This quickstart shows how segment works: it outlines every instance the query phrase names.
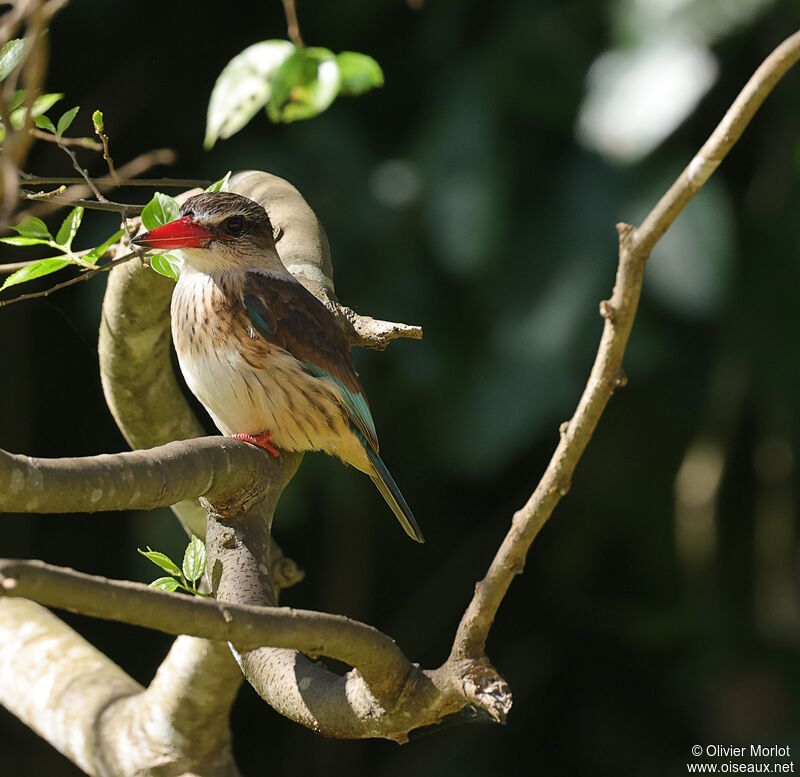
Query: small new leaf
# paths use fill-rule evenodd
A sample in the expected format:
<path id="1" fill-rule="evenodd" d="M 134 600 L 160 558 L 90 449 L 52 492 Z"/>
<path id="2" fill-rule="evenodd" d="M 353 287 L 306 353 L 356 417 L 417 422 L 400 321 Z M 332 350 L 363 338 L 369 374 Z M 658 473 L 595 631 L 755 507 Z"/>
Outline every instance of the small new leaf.
<path id="1" fill-rule="evenodd" d="M 161 577 L 149 583 L 149 587 L 162 590 L 169 592 L 175 592 L 178 588 L 180 584 L 179 581 L 172 577 Z"/>
<path id="2" fill-rule="evenodd" d="M 98 109 L 93 112 L 92 117 L 92 122 L 96 133 L 100 134 L 104 132 L 104 116 L 102 112 Z"/>
<path id="3" fill-rule="evenodd" d="M 73 208 L 64 220 L 56 236 L 56 242 L 60 245 L 64 246 L 67 250 L 71 249 L 72 242 L 82 221 L 84 210 L 83 206 L 78 206 Z"/>
<path id="4" fill-rule="evenodd" d="M 60 136 L 64 134 L 69 128 L 73 122 L 79 110 L 79 106 L 75 106 L 64 113 L 58 120 L 56 134 Z"/>
<path id="5" fill-rule="evenodd" d="M 83 257 L 83 261 L 94 265 L 108 250 L 110 246 L 117 242 L 121 238 L 125 230 L 119 229 L 108 238 Z"/>
<path id="6" fill-rule="evenodd" d="M 157 227 L 170 222 L 178 218 L 180 207 L 174 198 L 162 193 L 156 192 L 155 196 L 144 208 L 141 215 L 141 219 L 144 226 L 147 230 L 151 230 Z"/>
<path id="7" fill-rule="evenodd" d="M 149 256 L 149 259 L 151 268 L 160 275 L 167 277 L 177 282 L 181 271 L 181 263 L 177 256 L 170 254 L 157 254 Z"/>
<path id="8" fill-rule="evenodd" d="M 147 558 L 153 563 L 170 574 L 179 576 L 182 572 L 177 565 L 166 554 L 153 550 L 148 546 L 146 551 L 137 548 L 139 553 Z"/>
<path id="9" fill-rule="evenodd" d="M 205 571 L 206 565 L 206 551 L 203 542 L 193 535 L 187 547 L 185 552 L 182 566 L 184 577 L 189 580 L 195 583 L 201 578 Z"/>
<path id="10" fill-rule="evenodd" d="M 52 121 L 45 115 L 35 116 L 34 122 L 37 128 L 51 132 L 52 134 L 56 134 L 56 128 Z"/>
<path id="11" fill-rule="evenodd" d="M 223 192 L 228 191 L 229 180 L 231 176 L 232 172 L 228 171 L 223 178 L 220 179 L 211 184 L 205 191 L 213 193 L 223 191 Z"/>
<path id="12" fill-rule="evenodd" d="M 23 54 L 25 46 L 25 39 L 13 39 L 5 43 L 0 50 L 0 81 L 5 80 L 8 76 L 16 67 L 19 63 Z"/>
<path id="13" fill-rule="evenodd" d="M 337 55 L 336 59 L 341 75 L 341 93 L 345 95 L 359 95 L 374 88 L 384 86 L 384 77 L 382 69 L 376 60 L 369 56 L 361 53 L 345 51 Z"/>
<path id="14" fill-rule="evenodd" d="M 35 262 L 22 268 L 8 276 L 0 287 L 0 291 L 15 285 L 41 277 L 57 271 L 73 263 L 72 261 L 66 258 L 58 257 L 50 257 Z"/>

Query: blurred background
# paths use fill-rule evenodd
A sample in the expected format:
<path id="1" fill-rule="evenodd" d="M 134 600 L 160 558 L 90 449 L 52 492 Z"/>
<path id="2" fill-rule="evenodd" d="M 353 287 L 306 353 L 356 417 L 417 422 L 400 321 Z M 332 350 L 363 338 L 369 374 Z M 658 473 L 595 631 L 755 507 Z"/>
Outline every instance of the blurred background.
<path id="1" fill-rule="evenodd" d="M 406 539 L 368 479 L 321 455 L 309 455 L 278 507 L 276 538 L 308 574 L 282 603 L 337 612 L 372 623 L 395 638 L 411 658 L 430 668 L 445 660 L 458 620 L 517 509 L 533 489 L 583 388 L 601 332 L 598 302 L 610 294 L 616 263 L 615 221 L 638 222 L 695 153 L 761 60 L 800 25 L 800 10 L 788 0 L 414 0 L 300 1 L 298 9 L 306 43 L 372 54 L 384 68 L 386 86 L 357 99 L 342 98 L 316 120 L 275 127 L 260 113 L 239 135 L 202 151 L 207 100 L 216 77 L 232 56 L 258 40 L 286 37 L 280 0 L 177 3 L 72 1 L 52 24 L 48 90 L 67 93 L 63 106 L 83 106 L 72 131 L 91 135 L 90 111 L 101 107 L 118 165 L 150 148 L 174 147 L 180 161 L 154 174 L 216 179 L 230 169 L 260 168 L 290 179 L 316 210 L 331 240 L 339 299 L 363 313 L 423 325 L 426 339 L 355 354 L 382 440 L 382 452 L 429 540 L 420 548 Z M 800 262 L 800 69 L 779 85 L 730 157 L 655 250 L 625 364 L 630 385 L 614 397 L 563 501 L 537 540 L 500 613 L 488 646 L 490 658 L 512 687 L 515 702 L 506 727 L 465 723 L 431 732 L 408 743 L 327 741 L 279 717 L 246 686 L 233 713 L 234 748 L 244 774 L 334 774 L 431 777 L 507 774 L 683 774 L 693 743 L 800 745 L 800 610 L 798 606 L 798 451 L 800 447 Z M 105 278 L 101 277 L 49 297 L 0 309 L 0 448 L 40 456 L 85 455 L 127 448 L 103 402 L 95 345 Z M 168 510 L 153 513 L 2 518 L 2 556 L 38 558 L 97 574 L 149 582 L 159 572 L 135 552 L 147 544 L 179 557 L 186 540 Z M 171 640 L 141 629 L 65 616 L 78 630 L 143 683 L 148 683 Z M 0 710 L 2 774 L 76 775 L 79 771 L 6 712 Z M 40 142 L 27 161 L 32 173 L 73 175 L 67 158 Z M 115 217 L 87 214 L 76 248 L 102 238 L 116 227 Z M 92 173 L 104 173 L 102 158 L 83 153 Z M 4 247 L 3 262 L 33 257 Z"/>

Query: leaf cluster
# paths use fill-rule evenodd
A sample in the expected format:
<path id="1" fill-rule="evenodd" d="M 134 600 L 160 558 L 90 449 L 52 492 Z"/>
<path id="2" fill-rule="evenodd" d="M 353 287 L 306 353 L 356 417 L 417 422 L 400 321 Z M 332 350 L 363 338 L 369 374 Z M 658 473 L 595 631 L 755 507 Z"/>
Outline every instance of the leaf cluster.
<path id="1" fill-rule="evenodd" d="M 204 145 L 208 150 L 221 138 L 228 138 L 240 130 L 263 108 L 274 123 L 286 123 L 314 117 L 328 108 L 338 95 L 358 95 L 383 85 L 384 77 L 380 65 L 370 56 L 355 52 L 334 53 L 323 47 L 297 47 L 287 40 L 266 40 L 248 47 L 229 62 L 218 77 L 209 101 Z"/>
<path id="2" fill-rule="evenodd" d="M 169 575 L 158 578 L 150 583 L 150 587 L 170 592 L 181 590 L 194 595 L 206 597 L 211 595 L 199 591 L 197 586 L 205 572 L 207 560 L 206 550 L 203 542 L 193 535 L 185 550 L 182 563 L 180 567 L 167 555 L 159 551 L 154 551 L 148 545 L 147 550 L 137 549 L 137 551 Z"/>

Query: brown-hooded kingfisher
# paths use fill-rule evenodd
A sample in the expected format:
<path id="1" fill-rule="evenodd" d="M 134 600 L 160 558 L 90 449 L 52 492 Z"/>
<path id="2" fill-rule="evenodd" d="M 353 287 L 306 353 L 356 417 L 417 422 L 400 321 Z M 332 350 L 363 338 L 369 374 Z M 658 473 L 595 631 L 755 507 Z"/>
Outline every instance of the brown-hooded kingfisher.
<path id="1" fill-rule="evenodd" d="M 259 446 L 277 458 L 280 449 L 291 451 L 324 451 L 368 474 L 410 537 L 421 543 L 424 537 L 404 497 L 378 454 L 378 440 L 372 416 L 353 363 L 350 346 L 328 309 L 290 274 L 277 255 L 272 224 L 263 206 L 237 194 L 220 192 L 195 195 L 182 205 L 178 219 L 134 238 L 134 244 L 160 250 L 181 250 L 184 264 L 171 302 L 171 328 L 180 368 L 189 387 L 223 433 Z"/>

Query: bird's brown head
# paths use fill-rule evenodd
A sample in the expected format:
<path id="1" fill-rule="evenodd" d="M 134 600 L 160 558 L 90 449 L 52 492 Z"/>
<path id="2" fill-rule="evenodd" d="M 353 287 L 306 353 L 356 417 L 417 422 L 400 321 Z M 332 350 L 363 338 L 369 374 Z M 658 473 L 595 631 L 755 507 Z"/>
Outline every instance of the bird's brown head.
<path id="1" fill-rule="evenodd" d="M 188 199 L 181 208 L 177 219 L 136 237 L 132 242 L 136 245 L 163 251 L 182 250 L 187 264 L 206 270 L 220 270 L 239 265 L 270 265 L 277 258 L 272 224 L 264 208 L 254 201 L 233 192 L 200 193 Z"/>

